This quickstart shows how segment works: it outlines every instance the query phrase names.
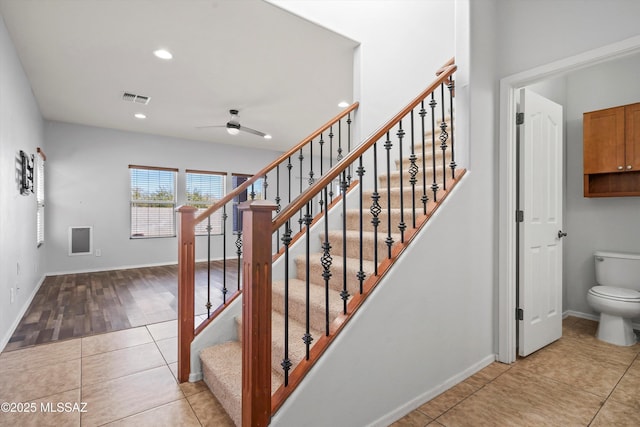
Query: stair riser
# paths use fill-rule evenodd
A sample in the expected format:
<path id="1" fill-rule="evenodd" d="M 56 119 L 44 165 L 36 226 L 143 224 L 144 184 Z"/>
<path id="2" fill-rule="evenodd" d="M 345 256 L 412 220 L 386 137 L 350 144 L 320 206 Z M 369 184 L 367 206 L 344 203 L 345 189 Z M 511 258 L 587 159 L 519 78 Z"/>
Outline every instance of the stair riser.
<path id="1" fill-rule="evenodd" d="M 416 209 L 422 212 L 423 208 L 421 199 L 423 192 L 422 182 L 421 182 L 415 186 L 415 203 Z M 412 200 L 413 192 L 411 186 L 403 188 L 404 197 L 403 201 L 405 209 L 410 209 L 412 205 Z M 392 188 L 391 195 L 391 209 L 400 209 L 400 191 Z M 386 209 L 388 205 L 387 193 L 386 188 L 378 190 L 379 198 L 378 203 L 382 209 Z M 372 192 L 368 191 L 363 193 L 363 202 L 365 211 L 369 211 L 373 203 L 372 198 Z M 426 190 L 426 194 L 429 200 L 433 197 L 433 193 L 430 187 L 431 183 L 427 183 Z"/>
<path id="2" fill-rule="evenodd" d="M 360 257 L 360 245 L 361 247 L 359 236 L 353 236 L 347 235 L 347 257 L 357 259 Z M 374 261 L 374 238 L 371 236 L 364 236 L 362 246 L 362 255 L 364 260 Z M 344 256 L 344 248 L 341 234 L 337 235 L 331 233 L 329 237 L 329 242 L 331 246 L 331 254 L 333 255 Z M 387 246 L 384 242 L 384 237 L 378 236 L 378 254 L 385 253 Z"/>
<path id="3" fill-rule="evenodd" d="M 398 171 L 391 172 L 390 183 L 391 188 L 395 188 L 400 186 L 400 175 Z M 441 167 L 438 167 L 436 171 L 436 182 L 441 188 L 444 174 Z M 411 188 L 410 175 L 407 171 L 403 171 L 403 187 Z M 426 174 L 426 181 L 428 187 L 433 183 L 433 174 L 431 169 L 429 167 Z M 387 175 L 381 175 L 379 178 L 379 188 L 386 188 L 387 184 Z M 423 176 L 422 171 L 416 174 L 416 186 L 420 185 L 422 184 Z M 447 174 L 450 175 L 450 169 L 447 167 Z"/>
<path id="4" fill-rule="evenodd" d="M 325 310 L 324 305 L 310 304 L 310 325 L 312 329 L 323 331 L 325 330 Z M 306 306 L 304 302 L 290 299 L 288 308 L 289 310 L 290 318 L 302 323 L 306 322 Z M 284 315 L 284 293 L 274 292 L 272 295 L 272 306 L 274 310 Z M 330 323 L 335 316 L 330 315 Z"/>
<path id="5" fill-rule="evenodd" d="M 329 287 L 337 291 L 342 291 L 343 287 L 343 266 L 341 260 L 334 261 L 330 269 L 332 275 L 329 281 Z M 350 295 L 359 291 L 360 282 L 357 276 L 357 267 L 348 265 L 346 277 L 347 289 Z M 320 284 L 325 284 L 322 274 L 325 270 L 318 260 L 312 260 L 309 264 L 310 272 L 310 279 L 313 283 Z M 303 262 L 296 260 L 296 264 L 297 278 L 301 280 L 306 280 L 306 275 L 305 266 Z M 365 279 L 374 273 L 371 271 L 365 271 Z"/>
<path id="6" fill-rule="evenodd" d="M 378 239 L 385 239 L 388 231 L 387 222 L 388 216 L 386 210 L 383 210 L 378 217 L 379 221 L 379 224 L 377 228 L 378 234 Z M 347 211 L 347 229 L 355 229 L 359 227 L 359 211 Z M 392 211 L 391 220 L 391 233 L 400 233 L 398 226 L 401 218 L 399 211 Z M 363 231 L 376 231 L 372 223 L 373 216 L 370 212 L 363 215 Z M 412 224 L 412 214 L 409 209 L 405 209 L 404 220 L 407 230 Z M 422 214 L 422 208 L 416 210 L 416 216 Z"/>

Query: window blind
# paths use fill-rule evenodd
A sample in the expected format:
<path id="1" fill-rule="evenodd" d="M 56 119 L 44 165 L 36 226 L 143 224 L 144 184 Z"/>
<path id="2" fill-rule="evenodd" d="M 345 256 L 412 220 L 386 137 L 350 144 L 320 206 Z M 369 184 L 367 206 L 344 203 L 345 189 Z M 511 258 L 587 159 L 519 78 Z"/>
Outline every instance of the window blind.
<path id="1" fill-rule="evenodd" d="M 188 205 L 198 208 L 196 216 L 218 201 L 225 195 L 226 183 L 226 172 L 221 172 L 186 170 L 186 201 Z M 211 235 L 222 234 L 224 226 L 222 216 L 224 210 L 219 209 L 210 216 Z M 195 231 L 196 235 L 206 235 L 208 224 L 206 220 L 196 225 Z"/>
<path id="2" fill-rule="evenodd" d="M 130 165 L 130 199 L 131 217 L 130 238 L 172 237 L 176 236 L 176 181 L 177 169 Z"/>

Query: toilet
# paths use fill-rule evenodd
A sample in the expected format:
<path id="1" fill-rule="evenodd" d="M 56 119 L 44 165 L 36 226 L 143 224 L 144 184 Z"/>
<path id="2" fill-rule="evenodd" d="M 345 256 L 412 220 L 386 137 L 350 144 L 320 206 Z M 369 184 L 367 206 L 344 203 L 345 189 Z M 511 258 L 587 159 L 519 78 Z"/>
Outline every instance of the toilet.
<path id="1" fill-rule="evenodd" d="M 613 252 L 597 251 L 594 256 L 596 279 L 597 286 L 592 287 L 587 293 L 587 300 L 591 307 L 600 313 L 600 317 L 597 335 L 598 339 L 613 344 L 623 346 L 630 346 L 636 343 L 637 338 L 632 326 L 632 319 L 640 317 L 640 254 L 620 253 Z"/>

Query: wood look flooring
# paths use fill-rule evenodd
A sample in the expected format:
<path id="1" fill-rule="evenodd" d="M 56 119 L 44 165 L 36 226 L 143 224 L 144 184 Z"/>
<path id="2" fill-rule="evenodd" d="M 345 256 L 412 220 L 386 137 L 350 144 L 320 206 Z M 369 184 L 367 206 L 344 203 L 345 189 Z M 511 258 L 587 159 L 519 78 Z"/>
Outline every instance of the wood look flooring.
<path id="1" fill-rule="evenodd" d="M 4 352 L 29 346 L 163 322 L 177 318 L 177 265 L 151 267 L 53 276 L 46 277 L 28 309 L 9 341 Z M 212 261 L 210 274 L 212 311 L 222 303 L 223 278 L 226 273 L 227 298 L 234 294 L 238 287 L 238 260 L 227 260 L 225 272 L 222 261 Z M 197 325 L 207 317 L 207 263 L 198 263 L 196 267 L 195 311 Z"/>

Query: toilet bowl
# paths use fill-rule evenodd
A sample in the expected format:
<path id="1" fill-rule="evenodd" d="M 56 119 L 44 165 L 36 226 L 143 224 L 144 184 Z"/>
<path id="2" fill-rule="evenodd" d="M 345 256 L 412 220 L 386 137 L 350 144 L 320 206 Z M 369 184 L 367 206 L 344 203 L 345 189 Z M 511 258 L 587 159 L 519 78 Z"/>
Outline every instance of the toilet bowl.
<path id="1" fill-rule="evenodd" d="M 594 256 L 597 286 L 592 287 L 587 293 L 587 301 L 594 310 L 600 313 L 599 324 L 597 334 L 598 339 L 613 344 L 623 346 L 629 346 L 637 343 L 637 338 L 632 326 L 632 319 L 640 317 L 640 254 L 635 254 L 597 251 Z"/>

